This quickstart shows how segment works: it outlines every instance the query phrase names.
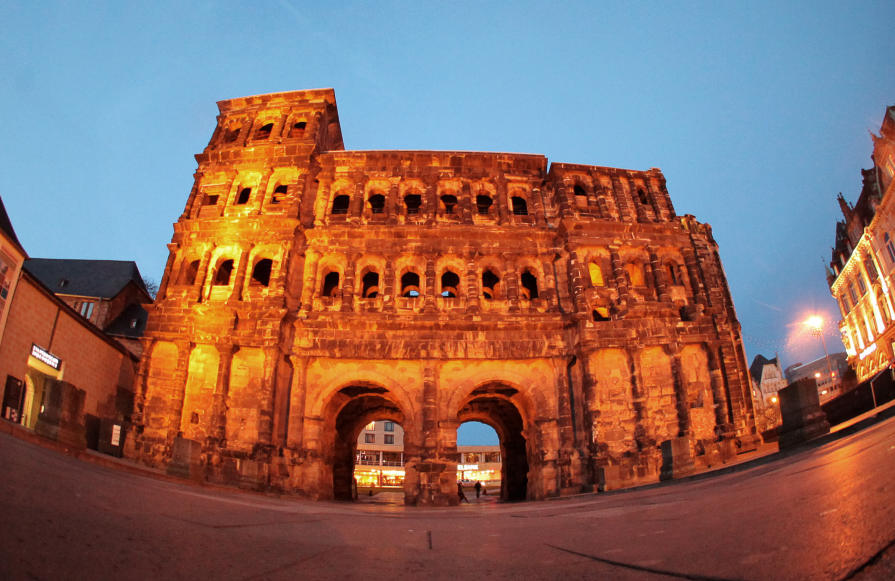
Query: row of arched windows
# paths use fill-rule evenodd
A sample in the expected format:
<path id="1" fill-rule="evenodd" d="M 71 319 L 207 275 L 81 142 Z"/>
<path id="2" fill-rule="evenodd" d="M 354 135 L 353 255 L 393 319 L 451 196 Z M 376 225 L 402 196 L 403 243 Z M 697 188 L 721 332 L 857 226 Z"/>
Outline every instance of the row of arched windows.
<path id="1" fill-rule="evenodd" d="M 409 216 L 420 214 L 424 202 L 421 193 L 408 193 L 402 197 L 403 212 Z M 444 215 L 454 215 L 458 213 L 459 200 L 457 196 L 450 193 L 439 195 L 437 200 L 439 212 Z M 385 214 L 386 198 L 381 192 L 372 191 L 366 200 L 366 206 L 372 214 Z M 478 194 L 475 198 L 475 213 L 481 216 L 488 216 L 493 214 L 494 199 L 488 194 Z M 334 196 L 331 208 L 331 215 L 346 215 L 349 211 L 351 196 L 341 192 Z M 524 196 L 516 194 L 510 197 L 510 211 L 515 215 L 524 216 L 529 214 L 528 201 Z"/>
<path id="2" fill-rule="evenodd" d="M 237 142 L 245 126 L 251 128 L 252 125 L 243 120 L 234 121 L 222 128 L 220 140 L 226 144 Z M 295 118 L 286 123 L 283 129 L 282 137 L 293 139 L 304 137 L 307 126 L 307 121 L 301 118 Z M 250 137 L 252 140 L 261 141 L 269 139 L 274 131 L 275 123 L 271 121 L 261 122 L 254 130 Z"/>
<path id="3" fill-rule="evenodd" d="M 273 263 L 273 259 L 262 257 L 256 259 L 251 271 L 251 275 L 248 286 L 269 287 Z M 233 258 L 221 257 L 217 262 L 212 272 L 211 286 L 215 287 L 230 286 L 233 277 L 234 263 Z M 176 285 L 191 286 L 203 281 L 198 278 L 201 265 L 201 261 L 197 259 L 187 262 L 185 260 L 176 279 Z"/>
<path id="4" fill-rule="evenodd" d="M 506 298 L 506 294 L 500 275 L 493 269 L 488 268 L 482 271 L 480 280 L 482 297 L 489 300 Z M 398 280 L 397 291 L 398 296 L 411 299 L 422 296 L 421 279 L 420 274 L 411 269 L 403 272 Z M 437 294 L 444 298 L 456 298 L 462 296 L 461 277 L 453 271 L 446 268 L 438 279 L 439 283 L 436 289 Z M 539 298 L 540 294 L 537 274 L 529 267 L 525 267 L 519 275 L 519 297 L 525 300 L 534 300 Z M 359 297 L 371 299 L 381 295 L 381 277 L 379 272 L 371 268 L 362 271 Z M 341 276 L 339 271 L 334 269 L 326 269 L 319 288 L 321 296 L 334 298 L 341 295 Z"/>
<path id="5" fill-rule="evenodd" d="M 233 206 L 241 206 L 249 204 L 252 198 L 253 192 L 258 188 L 248 187 L 238 187 L 238 192 L 233 201 Z M 274 205 L 279 204 L 285 199 L 288 194 L 288 184 L 277 184 L 272 191 L 269 203 Z M 202 199 L 202 206 L 213 206 L 218 205 L 220 199 L 220 194 L 205 193 Z"/>

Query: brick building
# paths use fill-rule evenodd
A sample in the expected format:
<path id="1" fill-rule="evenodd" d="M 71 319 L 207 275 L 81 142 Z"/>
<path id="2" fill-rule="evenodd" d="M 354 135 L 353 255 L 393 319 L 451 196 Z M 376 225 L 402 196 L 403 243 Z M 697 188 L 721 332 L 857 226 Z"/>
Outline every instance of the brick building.
<path id="1" fill-rule="evenodd" d="M 177 224 L 157 302 L 151 307 L 137 392 L 141 431 L 133 454 L 151 466 L 167 464 L 179 439 L 200 445 L 199 468 L 208 480 L 223 482 L 254 475 L 258 485 L 321 498 L 349 498 L 358 434 L 373 420 L 389 420 L 404 427 L 404 494 L 408 503 L 456 503 L 457 426 L 472 419 L 490 424 L 499 435 L 506 498 L 540 498 L 594 489 L 598 482 L 619 486 L 658 479 L 663 462 L 660 446 L 669 440 L 692 456 L 710 445 L 749 446 L 755 439 L 750 384 L 736 316 L 710 227 L 674 211 L 662 173 L 549 162 L 542 155 L 427 151 L 345 151 L 332 89 L 255 96 L 219 102 L 218 126 L 198 160 L 195 183 Z"/>
<path id="2" fill-rule="evenodd" d="M 895 106 L 887 107 L 878 135 L 873 136 L 872 168 L 862 171 L 862 188 L 856 204 L 852 205 L 839 193 L 838 200 L 844 219 L 837 223 L 828 279 L 832 295 L 838 302 L 842 316 L 840 327 L 850 366 L 856 371 L 858 381 L 863 382 L 886 370 L 895 359 L 895 304 L 892 287 L 895 282 Z"/>

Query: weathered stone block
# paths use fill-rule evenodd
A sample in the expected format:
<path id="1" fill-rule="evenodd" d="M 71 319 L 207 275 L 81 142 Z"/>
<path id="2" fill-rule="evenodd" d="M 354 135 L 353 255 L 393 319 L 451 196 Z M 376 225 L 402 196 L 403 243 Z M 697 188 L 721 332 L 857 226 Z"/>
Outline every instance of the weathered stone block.
<path id="1" fill-rule="evenodd" d="M 660 475 L 660 480 L 667 480 L 684 476 L 693 472 L 694 468 L 691 439 L 687 437 L 679 437 L 664 441 L 661 444 L 662 463 Z"/>
<path id="2" fill-rule="evenodd" d="M 786 387 L 778 392 L 781 413 L 782 423 L 778 430 L 779 437 L 778 441 L 781 449 L 792 447 L 815 437 L 825 434 L 830 431 L 830 426 L 820 406 L 815 378 L 804 378 Z"/>
<path id="3" fill-rule="evenodd" d="M 166 473 L 170 475 L 192 480 L 196 481 L 200 481 L 204 479 L 204 468 L 201 462 L 201 443 L 181 437 L 176 437 L 173 444 L 172 455 L 167 467 Z"/>

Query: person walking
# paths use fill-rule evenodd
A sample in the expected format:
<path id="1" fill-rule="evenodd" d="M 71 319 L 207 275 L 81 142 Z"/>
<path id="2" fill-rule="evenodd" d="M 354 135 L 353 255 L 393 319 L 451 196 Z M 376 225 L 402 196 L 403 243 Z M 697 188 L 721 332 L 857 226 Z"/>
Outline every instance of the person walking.
<path id="1" fill-rule="evenodd" d="M 476 499 L 480 498 L 481 493 L 482 489 L 482 485 L 480 481 L 476 481 L 474 486 L 476 494 Z"/>
<path id="2" fill-rule="evenodd" d="M 457 485 L 458 493 L 458 497 L 460 501 L 463 501 L 469 503 L 468 499 L 466 497 L 462 486 L 462 482 L 458 482 Z"/>

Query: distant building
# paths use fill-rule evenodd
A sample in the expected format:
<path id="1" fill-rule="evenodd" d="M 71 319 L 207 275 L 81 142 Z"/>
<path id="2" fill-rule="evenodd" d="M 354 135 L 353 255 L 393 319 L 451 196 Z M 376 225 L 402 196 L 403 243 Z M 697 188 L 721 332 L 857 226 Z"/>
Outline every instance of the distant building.
<path id="1" fill-rule="evenodd" d="M 827 276 L 832 294 L 838 303 L 842 314 L 840 329 L 851 367 L 856 370 L 858 381 L 865 381 L 888 367 L 893 360 L 893 342 L 895 338 L 895 305 L 893 305 L 892 286 L 895 281 L 895 185 L 895 107 L 887 107 L 878 136 L 873 136 L 872 168 L 862 171 L 863 185 L 857 201 L 852 207 L 840 193 L 838 200 L 844 217 L 836 226 L 835 244 Z"/>
<path id="2" fill-rule="evenodd" d="M 368 423 L 358 436 L 354 475 L 359 487 L 403 487 L 405 474 L 404 465 L 404 432 L 400 425 L 391 421 L 376 421 Z M 462 481 L 479 481 L 486 483 L 501 481 L 501 469 L 500 446 L 458 446 L 460 461 L 457 468 L 457 480 Z"/>
<path id="3" fill-rule="evenodd" d="M 838 396 L 842 393 L 844 374 L 849 370 L 847 353 L 838 352 L 805 364 L 799 363 L 788 366 L 785 371 L 786 381 L 790 383 L 806 378 L 814 378 L 817 383 L 818 393 L 821 403 L 825 402 Z"/>
<path id="4" fill-rule="evenodd" d="M 142 355 L 141 337 L 146 324 L 147 312 L 142 305 L 151 303 L 153 299 L 148 293 L 136 263 L 131 261 L 63 259 L 32 258 L 25 261 L 25 268 L 34 275 L 49 289 L 87 320 L 113 337 L 138 357 Z"/>
<path id="5" fill-rule="evenodd" d="M 769 404 L 776 404 L 776 395 L 778 391 L 789 385 L 780 367 L 778 357 L 769 360 L 759 353 L 754 359 L 749 369 L 753 387 L 753 393 L 756 404 L 763 407 Z"/>

